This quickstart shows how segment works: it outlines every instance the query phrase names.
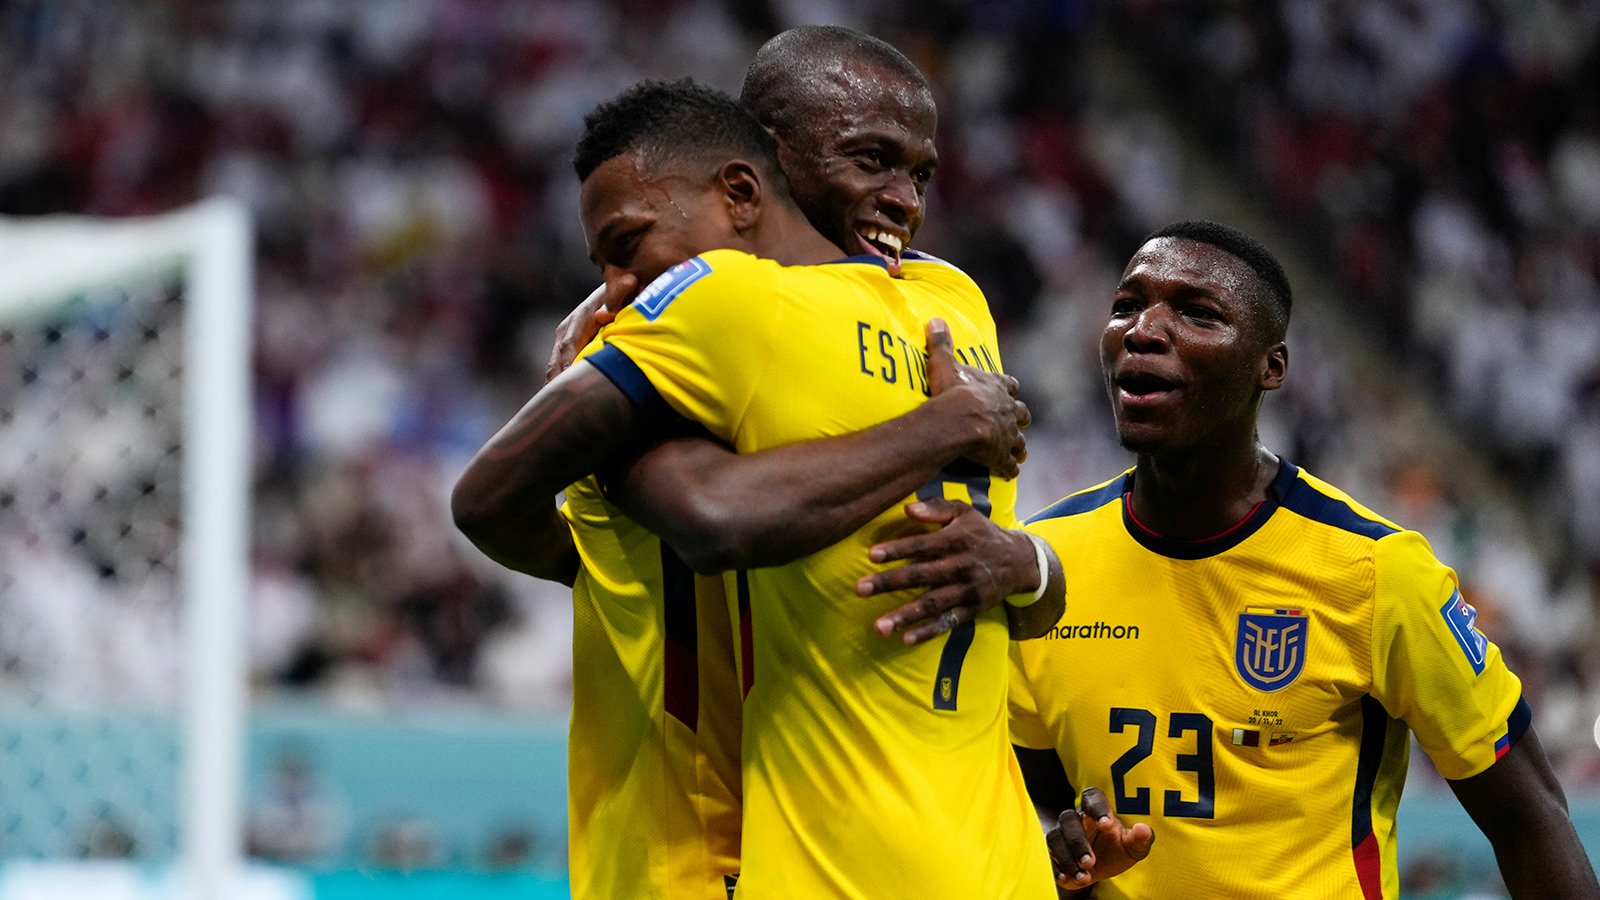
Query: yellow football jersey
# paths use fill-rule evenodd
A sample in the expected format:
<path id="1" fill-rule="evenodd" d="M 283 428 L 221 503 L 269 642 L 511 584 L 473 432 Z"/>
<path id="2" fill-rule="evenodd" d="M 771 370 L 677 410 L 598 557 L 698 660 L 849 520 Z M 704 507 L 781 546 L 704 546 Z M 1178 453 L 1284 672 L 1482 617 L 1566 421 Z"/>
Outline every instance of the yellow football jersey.
<path id="1" fill-rule="evenodd" d="M 848 539 L 788 565 L 741 573 L 732 599 L 749 631 L 749 686 L 743 722 L 744 824 L 739 896 L 754 898 L 1054 898 L 1048 860 L 1006 733 L 1007 624 L 998 609 L 938 640 L 913 648 L 873 632 L 874 617 L 909 600 L 906 594 L 859 599 L 853 584 L 876 568 L 867 558 L 870 545 L 915 527 L 897 505 Z M 607 347 L 589 359 L 644 408 L 663 405 L 700 423 L 742 453 L 868 428 L 916 407 L 928 395 L 924 323 L 937 315 L 948 322 L 961 360 L 990 369 L 1000 367 L 993 324 L 980 291 L 962 272 L 930 258 L 912 257 L 897 280 L 875 259 L 855 258 L 828 265 L 788 267 L 725 249 L 685 262 L 650 285 L 606 330 Z M 920 493 L 965 499 L 1003 524 L 1014 524 L 1015 485 L 976 467 L 955 465 Z"/>
<path id="2" fill-rule="evenodd" d="M 1019 747 L 1057 750 L 1073 788 L 1100 787 L 1125 822 L 1150 822 L 1158 838 L 1148 860 L 1097 887 L 1096 897 L 1398 898 L 1394 819 L 1408 763 L 1408 727 L 1445 777 L 1460 779 L 1487 769 L 1525 731 L 1529 717 L 1518 679 L 1504 666 L 1498 648 L 1481 634 L 1451 570 L 1437 560 L 1422 535 L 1396 527 L 1285 460 L 1265 502 L 1235 529 L 1209 542 L 1163 540 L 1140 526 L 1125 505 L 1133 473 L 1065 499 L 1030 519 L 1029 530 L 1047 539 L 1067 563 L 1071 594 L 1066 613 L 1047 638 L 1014 645 L 1011 701 L 1013 738 Z"/>
<path id="3" fill-rule="evenodd" d="M 583 898 L 669 898 L 673 900 L 727 900 L 727 880 L 739 871 L 740 812 L 739 749 L 740 697 L 733 622 L 721 577 L 696 576 L 664 543 L 609 503 L 593 476 L 569 487 L 563 508 L 583 564 L 574 586 L 573 701 L 568 747 L 569 865 L 573 896 Z"/>

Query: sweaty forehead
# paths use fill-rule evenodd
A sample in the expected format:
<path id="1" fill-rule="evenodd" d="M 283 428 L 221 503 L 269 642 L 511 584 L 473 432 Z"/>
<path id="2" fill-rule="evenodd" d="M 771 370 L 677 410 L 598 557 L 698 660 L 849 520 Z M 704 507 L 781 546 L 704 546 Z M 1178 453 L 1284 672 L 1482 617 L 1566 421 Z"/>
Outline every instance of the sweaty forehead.
<path id="1" fill-rule="evenodd" d="M 1130 260 L 1123 274 L 1123 283 L 1138 280 L 1174 285 L 1180 284 L 1221 297 L 1235 297 L 1248 302 L 1256 296 L 1257 286 L 1254 273 L 1244 261 L 1223 249 L 1207 243 L 1184 238 L 1162 237 L 1146 242 Z"/>
<path id="2" fill-rule="evenodd" d="M 882 67 L 845 60 L 832 60 L 821 65 L 815 70 L 804 93 L 804 114 L 814 134 L 823 139 L 844 131 L 883 130 L 899 132 L 901 139 L 911 143 L 933 141 L 937 125 L 936 107 L 928 87 Z"/>

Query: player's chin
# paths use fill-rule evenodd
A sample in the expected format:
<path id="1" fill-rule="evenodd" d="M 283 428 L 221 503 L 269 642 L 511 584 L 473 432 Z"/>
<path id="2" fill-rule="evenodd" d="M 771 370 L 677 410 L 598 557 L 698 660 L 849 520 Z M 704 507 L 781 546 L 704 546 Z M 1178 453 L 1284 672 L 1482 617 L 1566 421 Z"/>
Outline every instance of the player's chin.
<path id="1" fill-rule="evenodd" d="M 1162 428 L 1143 423 L 1134 423 L 1119 419 L 1117 429 L 1119 442 L 1124 449 L 1137 454 L 1155 454 L 1164 450 L 1171 444 Z"/>

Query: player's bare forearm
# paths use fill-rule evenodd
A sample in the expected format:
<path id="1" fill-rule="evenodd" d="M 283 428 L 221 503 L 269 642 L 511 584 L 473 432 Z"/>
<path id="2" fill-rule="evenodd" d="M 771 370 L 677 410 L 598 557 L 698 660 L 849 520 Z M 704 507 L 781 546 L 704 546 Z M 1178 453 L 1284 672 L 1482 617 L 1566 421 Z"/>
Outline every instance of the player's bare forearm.
<path id="1" fill-rule="evenodd" d="M 1563 793 L 1531 725 L 1508 753 L 1481 774 L 1449 783 L 1460 802 L 1492 844 L 1502 876 L 1513 898 L 1600 898 L 1600 883 L 1571 822 Z"/>
<path id="2" fill-rule="evenodd" d="M 997 387 L 979 390 L 968 385 L 940 394 L 900 417 L 864 431 L 742 455 L 709 438 L 682 438 L 663 442 L 622 466 L 611 483 L 611 496 L 630 516 L 663 538 L 692 568 L 703 573 L 786 564 L 840 541 L 932 480 L 943 466 L 975 452 L 975 448 L 1012 440 L 998 412 Z M 1013 420 L 1008 426 L 1020 443 L 1020 429 Z"/>
<path id="3" fill-rule="evenodd" d="M 1065 609 L 1066 597 L 1066 586 L 1063 567 L 1052 546 L 1037 537 L 1031 537 L 1030 541 L 1037 541 L 1044 551 L 1046 579 L 1044 591 L 1038 600 L 1027 606 L 1017 606 L 1010 603 L 1005 604 L 1010 637 L 1014 640 L 1024 640 L 1040 637 L 1048 633 L 1059 621 Z M 1037 589 L 1037 578 L 1033 578 L 1034 584 L 1015 592 L 1033 591 Z M 1014 560 L 1014 565 L 1022 565 L 1021 571 L 1026 572 L 1026 564 Z"/>
<path id="4" fill-rule="evenodd" d="M 554 506 L 554 496 L 571 483 L 613 463 L 634 440 L 641 416 L 637 408 L 611 381 L 591 365 L 577 365 L 543 388 L 475 454 L 452 492 L 452 513 L 457 527 L 487 556 L 508 567 L 539 577 L 571 584 L 579 562 L 570 533 Z"/>

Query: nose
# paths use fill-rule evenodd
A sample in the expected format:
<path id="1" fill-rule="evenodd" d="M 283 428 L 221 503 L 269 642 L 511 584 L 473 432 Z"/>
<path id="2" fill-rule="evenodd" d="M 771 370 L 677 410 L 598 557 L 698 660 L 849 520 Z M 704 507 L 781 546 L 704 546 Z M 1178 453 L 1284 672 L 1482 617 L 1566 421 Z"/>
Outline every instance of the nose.
<path id="1" fill-rule="evenodd" d="M 892 221 L 904 226 L 913 234 L 920 226 L 924 212 L 924 198 L 921 188 L 908 171 L 895 168 L 878 194 L 879 207 Z"/>
<path id="2" fill-rule="evenodd" d="M 1157 303 L 1140 311 L 1127 328 L 1123 336 L 1124 345 L 1128 350 L 1138 352 L 1164 352 L 1170 345 L 1170 336 L 1165 308 Z"/>
<path id="3" fill-rule="evenodd" d="M 608 263 L 602 267 L 603 279 L 614 296 L 630 298 L 638 287 L 648 283 L 646 276 L 651 280 L 660 272 L 648 272 L 632 267 L 623 267 Z"/>

